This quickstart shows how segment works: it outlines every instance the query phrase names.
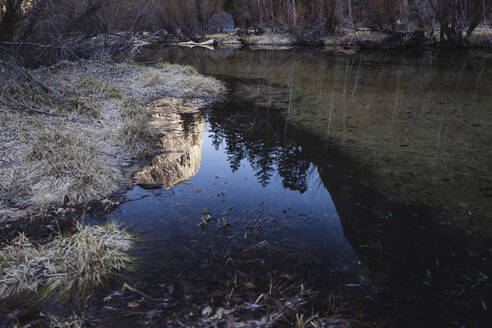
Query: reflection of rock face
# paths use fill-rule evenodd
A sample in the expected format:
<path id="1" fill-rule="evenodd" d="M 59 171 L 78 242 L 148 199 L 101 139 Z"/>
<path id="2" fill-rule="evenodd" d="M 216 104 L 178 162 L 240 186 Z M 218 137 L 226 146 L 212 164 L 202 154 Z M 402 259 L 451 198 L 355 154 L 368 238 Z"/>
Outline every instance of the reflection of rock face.
<path id="1" fill-rule="evenodd" d="M 152 108 L 154 119 L 151 124 L 158 132 L 162 134 L 161 143 L 163 153 L 154 157 L 151 163 L 136 174 L 136 181 L 139 184 L 154 185 L 161 185 L 165 188 L 170 188 L 195 176 L 200 167 L 203 136 L 205 125 L 205 119 L 200 113 L 197 104 L 183 104 L 181 99 L 171 98 L 164 98 L 152 104 Z"/>

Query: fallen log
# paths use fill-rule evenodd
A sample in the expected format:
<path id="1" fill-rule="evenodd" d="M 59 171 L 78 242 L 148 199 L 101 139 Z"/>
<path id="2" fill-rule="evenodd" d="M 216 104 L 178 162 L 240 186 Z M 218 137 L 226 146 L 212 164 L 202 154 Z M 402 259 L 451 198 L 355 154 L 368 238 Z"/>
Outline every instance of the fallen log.
<path id="1" fill-rule="evenodd" d="M 212 40 L 209 40 L 199 43 L 191 41 L 183 42 L 178 43 L 179 46 L 189 47 L 193 48 L 194 47 L 203 47 L 209 49 L 214 50 L 213 46 L 217 43 L 216 42 L 214 39 L 210 39 Z"/>

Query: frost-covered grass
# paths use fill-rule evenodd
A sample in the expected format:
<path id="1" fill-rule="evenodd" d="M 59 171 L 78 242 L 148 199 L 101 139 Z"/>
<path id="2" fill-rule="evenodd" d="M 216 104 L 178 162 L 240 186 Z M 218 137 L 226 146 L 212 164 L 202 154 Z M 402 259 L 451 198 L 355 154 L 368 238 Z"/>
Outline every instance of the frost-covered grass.
<path id="1" fill-rule="evenodd" d="M 47 128 L 39 134 L 36 141 L 32 144 L 31 151 L 26 158 L 26 173 L 26 182 L 30 185 L 33 192 L 33 200 L 40 204 L 47 204 L 61 200 L 66 205 L 77 205 L 99 199 L 108 193 L 117 190 L 120 179 L 119 172 L 115 169 L 110 167 L 100 158 L 96 156 L 97 148 L 90 140 L 79 134 L 76 130 L 64 132 L 61 128 Z"/>
<path id="2" fill-rule="evenodd" d="M 133 243 L 132 238 L 129 234 L 121 230 L 114 224 L 107 224 L 103 226 L 84 226 L 78 224 L 76 233 L 69 236 L 59 236 L 49 243 L 39 246 L 34 245 L 25 235 L 21 234 L 9 245 L 0 250 L 0 299 L 22 293 L 33 293 L 42 299 L 54 293 L 65 295 L 82 294 L 86 291 L 103 284 L 107 279 L 128 267 L 131 260 L 127 253 Z"/>
<path id="3" fill-rule="evenodd" d="M 123 123 L 119 131 L 119 138 L 124 141 L 132 153 L 138 157 L 141 157 L 152 154 L 158 141 L 158 137 L 157 134 L 147 123 L 151 117 L 151 113 L 146 107 L 141 104 L 134 98 L 128 98 L 123 103 L 120 109 L 120 114 L 123 119 Z"/>
<path id="4" fill-rule="evenodd" d="M 85 327 L 83 319 L 81 318 L 76 314 L 74 314 L 66 318 L 62 318 L 54 315 L 41 314 L 42 317 L 46 318 L 47 323 L 49 328 L 80 328 Z"/>

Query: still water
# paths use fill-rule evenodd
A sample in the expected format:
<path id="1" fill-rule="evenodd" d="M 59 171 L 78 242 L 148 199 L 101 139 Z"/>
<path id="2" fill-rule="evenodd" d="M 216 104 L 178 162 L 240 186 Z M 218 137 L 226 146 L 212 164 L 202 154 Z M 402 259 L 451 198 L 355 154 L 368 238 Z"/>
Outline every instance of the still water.
<path id="1" fill-rule="evenodd" d="M 179 316 L 191 321 L 189 309 L 245 307 L 249 312 L 238 317 L 267 322 L 268 313 L 252 311 L 265 295 L 297 304 L 293 313 L 317 313 L 328 316 L 345 311 L 356 321 L 399 327 L 486 327 L 491 323 L 492 291 L 490 283 L 492 246 L 492 55 L 487 53 L 420 53 L 403 56 L 388 53 L 334 54 L 318 50 L 263 51 L 150 48 L 143 51 L 139 59 L 147 63 L 162 60 L 195 66 L 201 73 L 213 75 L 227 83 L 230 92 L 224 100 L 200 112 L 178 115 L 173 118 L 178 127 L 163 131 L 163 143 L 168 151 L 154 160 L 137 175 L 148 185 L 158 184 L 163 188 L 145 189 L 137 186 L 126 195 L 129 200 L 103 219 L 119 222 L 130 231 L 139 234 L 135 279 L 144 291 L 172 295 L 174 302 L 166 317 Z M 279 325 L 295 324 L 290 312 Z"/>

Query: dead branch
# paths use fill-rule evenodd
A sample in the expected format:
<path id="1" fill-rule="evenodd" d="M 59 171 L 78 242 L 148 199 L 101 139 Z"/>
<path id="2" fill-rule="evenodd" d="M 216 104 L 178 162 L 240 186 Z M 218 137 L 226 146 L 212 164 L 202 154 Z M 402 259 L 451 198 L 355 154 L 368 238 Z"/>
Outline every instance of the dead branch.
<path id="1" fill-rule="evenodd" d="M 122 288 L 123 290 L 127 289 L 132 292 L 136 293 L 143 297 L 156 302 L 169 302 L 169 299 L 163 298 L 155 298 L 131 286 L 126 283 L 125 282 Z"/>
<path id="2" fill-rule="evenodd" d="M 28 112 L 45 115 L 57 117 L 67 117 L 67 116 L 59 114 L 44 111 L 38 110 L 38 109 L 14 102 L 10 102 L 5 100 L 0 97 L 0 104 L 1 104 L 5 106 L 14 110 Z"/>
<path id="3" fill-rule="evenodd" d="M 51 45 L 37 43 L 27 42 L 16 42 L 0 41 L 0 45 L 13 46 L 27 46 L 41 48 L 55 49 L 62 50 L 69 50 L 71 49 L 65 46 Z"/>
<path id="4" fill-rule="evenodd" d="M 36 79 L 30 74 L 25 69 L 10 63 L 0 58 L 0 65 L 5 67 L 9 69 L 16 74 L 20 76 L 22 76 L 38 85 L 42 90 L 51 94 L 58 100 L 62 100 L 62 94 L 57 90 Z"/>
<path id="5" fill-rule="evenodd" d="M 259 213 L 257 217 L 245 227 L 245 229 L 252 228 L 254 228 L 256 224 L 259 220 L 261 217 L 263 213 L 264 208 L 264 204 L 262 201 L 259 206 Z"/>

